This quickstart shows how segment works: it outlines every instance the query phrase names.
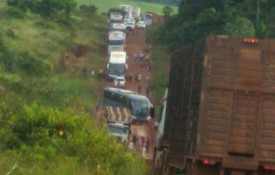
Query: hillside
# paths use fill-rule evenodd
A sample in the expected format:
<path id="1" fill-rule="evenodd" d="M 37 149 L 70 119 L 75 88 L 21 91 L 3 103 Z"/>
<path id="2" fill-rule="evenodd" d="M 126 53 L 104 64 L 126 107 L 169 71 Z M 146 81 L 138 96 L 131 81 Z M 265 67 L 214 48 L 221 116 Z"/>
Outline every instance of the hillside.
<path id="1" fill-rule="evenodd" d="M 146 170 L 145 162 L 137 155 L 126 151 L 126 146 L 118 143 L 116 139 L 110 138 L 103 124 L 94 119 L 95 104 L 100 98 L 97 93 L 102 77 L 101 71 L 106 52 L 105 48 L 106 16 L 92 13 L 88 7 L 75 9 L 69 17 L 63 16 L 62 11 L 52 16 L 44 17 L 37 12 L 33 14 L 29 9 L 25 11 L 19 8 L 1 6 L 1 13 L 3 18 L 1 27 L 0 46 L 0 125 L 1 153 L 0 170 L 1 174 L 26 175 L 63 174 L 67 175 L 84 174 L 128 174 L 143 174 Z"/>
<path id="2" fill-rule="evenodd" d="M 163 5 L 152 3 L 143 2 L 130 0 L 77 0 L 78 5 L 79 4 L 94 5 L 98 8 L 98 12 L 101 13 L 106 13 L 110 7 L 111 8 L 118 6 L 120 4 L 127 4 L 135 6 L 140 7 L 142 12 L 146 12 L 148 11 L 153 12 L 157 14 L 162 15 L 162 10 L 165 6 Z M 178 8 L 174 6 L 171 6 L 171 9 L 172 7 L 174 13 L 177 13 Z"/>

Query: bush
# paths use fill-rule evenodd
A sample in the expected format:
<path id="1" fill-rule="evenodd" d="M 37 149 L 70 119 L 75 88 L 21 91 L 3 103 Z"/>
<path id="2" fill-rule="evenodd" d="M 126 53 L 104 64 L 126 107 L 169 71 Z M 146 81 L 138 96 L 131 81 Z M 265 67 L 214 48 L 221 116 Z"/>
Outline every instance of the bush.
<path id="1" fill-rule="evenodd" d="M 9 7 L 7 11 L 7 15 L 14 18 L 24 18 L 25 17 L 25 13 L 23 11 L 16 7 Z"/>
<path id="2" fill-rule="evenodd" d="M 115 139 L 110 137 L 104 128 L 100 128 L 88 115 L 76 115 L 70 110 L 61 111 L 54 109 L 42 107 L 35 103 L 31 106 L 25 105 L 22 110 L 18 113 L 13 114 L 8 126 L 0 128 L 0 134 L 2 154 L 11 149 L 15 154 L 21 156 L 17 157 L 9 155 L 11 159 L 16 158 L 22 161 L 26 160 L 30 168 L 31 163 L 39 169 L 32 168 L 30 174 L 65 174 L 63 173 L 57 173 L 60 166 L 71 167 L 76 167 L 73 169 L 84 169 L 89 170 L 89 174 L 96 174 L 101 175 L 109 174 L 132 175 L 145 174 L 146 170 L 145 162 L 137 154 L 129 153 L 123 145 L 117 143 Z M 66 165 L 60 158 L 64 159 L 69 159 L 72 161 L 65 161 Z M 79 172 L 76 173 L 71 172 L 70 174 L 83 174 Z M 21 163 L 20 169 L 23 170 L 24 168 Z M 25 175 L 30 170 L 25 169 Z M 0 173 L 2 167 L 0 161 Z"/>
<path id="3" fill-rule="evenodd" d="M 230 36 L 249 37 L 254 37 L 255 35 L 255 29 L 253 24 L 249 19 L 245 18 L 238 17 L 234 22 L 231 23 L 227 22 L 224 28 L 226 34 Z"/>
<path id="4" fill-rule="evenodd" d="M 35 58 L 27 53 L 22 53 L 19 59 L 18 60 L 18 64 L 17 64 L 21 70 L 25 73 L 30 76 L 44 75 L 48 75 L 51 73 L 52 69 L 52 67 L 50 63 L 46 61 L 39 59 Z"/>
<path id="5" fill-rule="evenodd" d="M 84 12 L 86 16 L 93 16 L 95 13 L 96 15 L 96 13 L 98 9 L 96 6 L 92 5 L 88 6 L 86 5 L 82 5 L 78 8 L 83 12 Z"/>

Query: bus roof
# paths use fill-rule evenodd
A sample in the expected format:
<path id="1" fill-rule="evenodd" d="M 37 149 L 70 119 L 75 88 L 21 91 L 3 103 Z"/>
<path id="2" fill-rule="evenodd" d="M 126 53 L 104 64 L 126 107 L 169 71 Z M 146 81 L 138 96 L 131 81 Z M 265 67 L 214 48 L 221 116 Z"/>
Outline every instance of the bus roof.
<path id="1" fill-rule="evenodd" d="M 113 63 L 126 63 L 126 52 L 122 51 L 112 51 L 110 55 L 110 61 L 108 62 Z"/>
<path id="2" fill-rule="evenodd" d="M 120 89 L 118 88 L 107 87 L 103 90 L 107 91 L 112 92 L 119 94 L 123 96 L 126 96 L 130 98 L 130 99 L 134 99 L 136 100 L 140 99 L 141 100 L 145 100 L 150 101 L 146 96 L 140 95 L 133 91 Z"/>
<path id="3" fill-rule="evenodd" d="M 119 23 L 115 22 L 117 23 L 112 23 L 111 25 L 112 27 L 110 28 L 117 29 L 125 29 L 125 27 L 124 23 Z"/>
<path id="4" fill-rule="evenodd" d="M 123 40 L 125 38 L 125 34 L 123 32 L 119 31 L 110 31 L 109 34 L 109 40 Z"/>

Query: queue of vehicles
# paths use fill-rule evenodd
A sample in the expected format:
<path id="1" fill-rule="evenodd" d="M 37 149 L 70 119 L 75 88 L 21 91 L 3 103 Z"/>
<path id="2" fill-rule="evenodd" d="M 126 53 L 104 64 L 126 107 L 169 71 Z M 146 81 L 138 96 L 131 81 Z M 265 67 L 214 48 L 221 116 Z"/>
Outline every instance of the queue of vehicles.
<path id="1" fill-rule="evenodd" d="M 106 67 L 107 67 L 107 79 L 114 82 L 115 87 L 108 87 L 104 88 L 103 103 L 107 120 L 108 129 L 111 135 L 121 138 L 124 141 L 128 139 L 128 136 L 132 123 L 141 123 L 148 122 L 153 109 L 150 100 L 146 96 L 140 95 L 135 92 L 129 90 L 125 90 L 126 79 L 128 66 L 127 63 L 127 59 L 128 57 L 125 51 L 126 41 L 126 33 L 135 30 L 137 25 L 137 28 L 146 28 L 146 24 L 145 22 L 140 25 L 140 20 L 136 25 L 136 21 L 140 15 L 140 8 L 127 5 L 120 5 L 118 8 L 110 9 L 108 13 L 108 52 L 109 60 Z"/>

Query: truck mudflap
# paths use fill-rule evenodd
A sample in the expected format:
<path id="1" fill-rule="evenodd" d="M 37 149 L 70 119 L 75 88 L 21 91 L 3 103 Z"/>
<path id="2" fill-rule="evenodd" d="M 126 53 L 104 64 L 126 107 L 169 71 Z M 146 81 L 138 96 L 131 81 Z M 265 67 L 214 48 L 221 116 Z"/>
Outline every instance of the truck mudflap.
<path id="1" fill-rule="evenodd" d="M 235 156 L 226 156 L 228 157 L 224 157 L 222 163 L 222 167 L 228 169 L 234 169 L 245 170 L 254 171 L 258 170 L 259 164 L 258 160 L 254 158 L 243 157 Z"/>

